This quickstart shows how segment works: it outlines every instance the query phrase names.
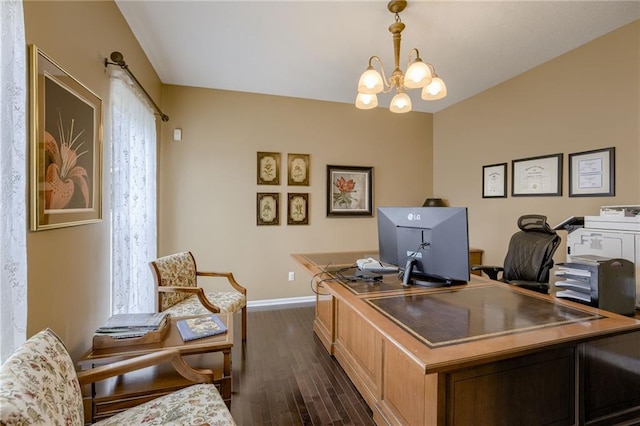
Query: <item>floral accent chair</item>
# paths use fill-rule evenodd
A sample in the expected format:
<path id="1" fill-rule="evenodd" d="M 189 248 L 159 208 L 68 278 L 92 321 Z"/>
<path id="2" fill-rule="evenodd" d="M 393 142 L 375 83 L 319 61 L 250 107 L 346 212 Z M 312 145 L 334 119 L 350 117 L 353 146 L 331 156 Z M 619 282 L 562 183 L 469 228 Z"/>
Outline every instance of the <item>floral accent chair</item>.
<path id="1" fill-rule="evenodd" d="M 182 252 L 162 257 L 150 262 L 155 275 L 158 292 L 158 311 L 168 313 L 175 317 L 180 316 L 202 315 L 210 313 L 228 312 L 235 313 L 242 310 L 242 341 L 246 343 L 246 289 L 236 281 L 231 272 L 205 272 L 197 270 L 195 259 L 191 252 Z M 207 291 L 197 286 L 197 277 L 214 277 L 225 278 L 235 291 L 223 292 L 215 292 Z"/>
<path id="2" fill-rule="evenodd" d="M 80 386 L 137 369 L 142 368 L 172 359 L 182 359 L 177 351 L 169 350 L 112 364 L 76 374 L 73 362 L 63 343 L 51 329 L 45 329 L 27 340 L 0 368 L 0 425 L 57 425 L 82 426 L 84 422 L 83 404 Z M 93 425 L 236 425 L 214 384 L 196 384 L 119 413 Z M 210 370 L 190 370 L 195 374 L 205 377 L 209 383 L 214 379 Z"/>

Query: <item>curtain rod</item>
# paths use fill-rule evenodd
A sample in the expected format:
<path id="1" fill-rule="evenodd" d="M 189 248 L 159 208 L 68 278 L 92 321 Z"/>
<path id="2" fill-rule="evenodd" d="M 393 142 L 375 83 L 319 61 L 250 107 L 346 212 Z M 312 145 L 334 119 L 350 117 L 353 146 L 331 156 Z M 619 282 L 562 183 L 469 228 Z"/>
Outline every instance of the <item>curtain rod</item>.
<path id="1" fill-rule="evenodd" d="M 169 121 L 169 117 L 161 111 L 161 110 L 141 84 L 133 74 L 124 60 L 123 55 L 119 52 L 115 51 L 111 53 L 110 58 L 112 62 L 105 58 L 105 68 L 109 65 L 116 65 L 123 69 L 129 76 L 134 81 L 151 103 L 157 112 L 160 116 L 163 122 Z"/>

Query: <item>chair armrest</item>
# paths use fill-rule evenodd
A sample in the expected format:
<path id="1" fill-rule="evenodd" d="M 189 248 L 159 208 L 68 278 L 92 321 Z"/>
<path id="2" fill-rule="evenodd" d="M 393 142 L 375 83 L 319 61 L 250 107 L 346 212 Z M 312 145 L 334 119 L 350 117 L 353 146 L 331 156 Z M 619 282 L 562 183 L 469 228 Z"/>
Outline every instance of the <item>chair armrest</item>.
<path id="1" fill-rule="evenodd" d="M 213 313 L 219 313 L 220 309 L 208 300 L 205 293 L 203 289 L 199 287 L 195 287 L 163 286 L 158 286 L 158 292 L 182 292 L 187 293 L 196 294 L 198 298 L 201 303 L 205 308 Z"/>
<path id="2" fill-rule="evenodd" d="M 199 271 L 195 273 L 197 276 L 210 277 L 222 277 L 227 278 L 228 282 L 231 284 L 234 289 L 246 296 L 246 288 L 239 284 L 234 278 L 233 273 L 229 272 L 209 272 Z"/>
<path id="3" fill-rule="evenodd" d="M 214 379 L 214 374 L 211 370 L 205 369 L 200 370 L 192 368 L 186 363 L 177 349 L 169 349 L 148 354 L 83 371 L 77 372 L 77 378 L 81 386 L 87 384 L 159 364 L 165 362 L 170 362 L 176 371 L 185 378 L 197 383 L 212 383 Z"/>
<path id="4" fill-rule="evenodd" d="M 482 265 L 473 265 L 470 267 L 471 271 L 480 271 L 486 274 L 489 278 L 493 280 L 497 280 L 498 278 L 498 273 L 505 270 L 504 269 L 503 267 L 496 266 Z"/>

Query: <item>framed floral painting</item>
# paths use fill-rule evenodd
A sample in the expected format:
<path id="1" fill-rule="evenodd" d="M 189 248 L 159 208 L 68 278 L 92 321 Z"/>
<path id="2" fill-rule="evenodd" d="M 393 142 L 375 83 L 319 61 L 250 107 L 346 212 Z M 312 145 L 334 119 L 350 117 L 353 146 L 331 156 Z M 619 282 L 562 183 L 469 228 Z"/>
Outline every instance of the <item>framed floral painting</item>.
<path id="1" fill-rule="evenodd" d="M 257 185 L 280 185 L 280 153 L 270 152 L 257 152 Z"/>
<path id="2" fill-rule="evenodd" d="M 288 206 L 287 225 L 309 225 L 309 209 L 308 205 L 309 195 L 308 193 L 288 193 Z"/>
<path id="3" fill-rule="evenodd" d="M 279 210 L 279 203 L 280 193 L 257 193 L 257 209 L 256 214 L 258 226 L 267 225 L 280 225 Z"/>
<path id="4" fill-rule="evenodd" d="M 307 154 L 290 154 L 288 156 L 288 185 L 293 186 L 309 186 L 309 172 L 310 156 Z"/>
<path id="5" fill-rule="evenodd" d="M 345 166 L 327 165 L 327 216 L 373 216 L 373 167 Z"/>
<path id="6" fill-rule="evenodd" d="M 35 231 L 98 222 L 102 220 L 102 169 L 102 101 L 97 95 L 68 73 L 52 59 L 34 45 L 30 45 L 29 79 L 30 88 L 31 192 L 31 229 Z"/>

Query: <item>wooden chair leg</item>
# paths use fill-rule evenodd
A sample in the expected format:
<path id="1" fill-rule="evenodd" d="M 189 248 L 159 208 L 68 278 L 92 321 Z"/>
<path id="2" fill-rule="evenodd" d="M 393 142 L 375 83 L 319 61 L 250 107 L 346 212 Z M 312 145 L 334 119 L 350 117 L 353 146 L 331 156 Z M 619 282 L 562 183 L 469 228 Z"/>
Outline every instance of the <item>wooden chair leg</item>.
<path id="1" fill-rule="evenodd" d="M 246 332 L 247 324 L 247 309 L 246 304 L 242 309 L 242 341 L 246 343 L 246 336 L 247 330 Z"/>

